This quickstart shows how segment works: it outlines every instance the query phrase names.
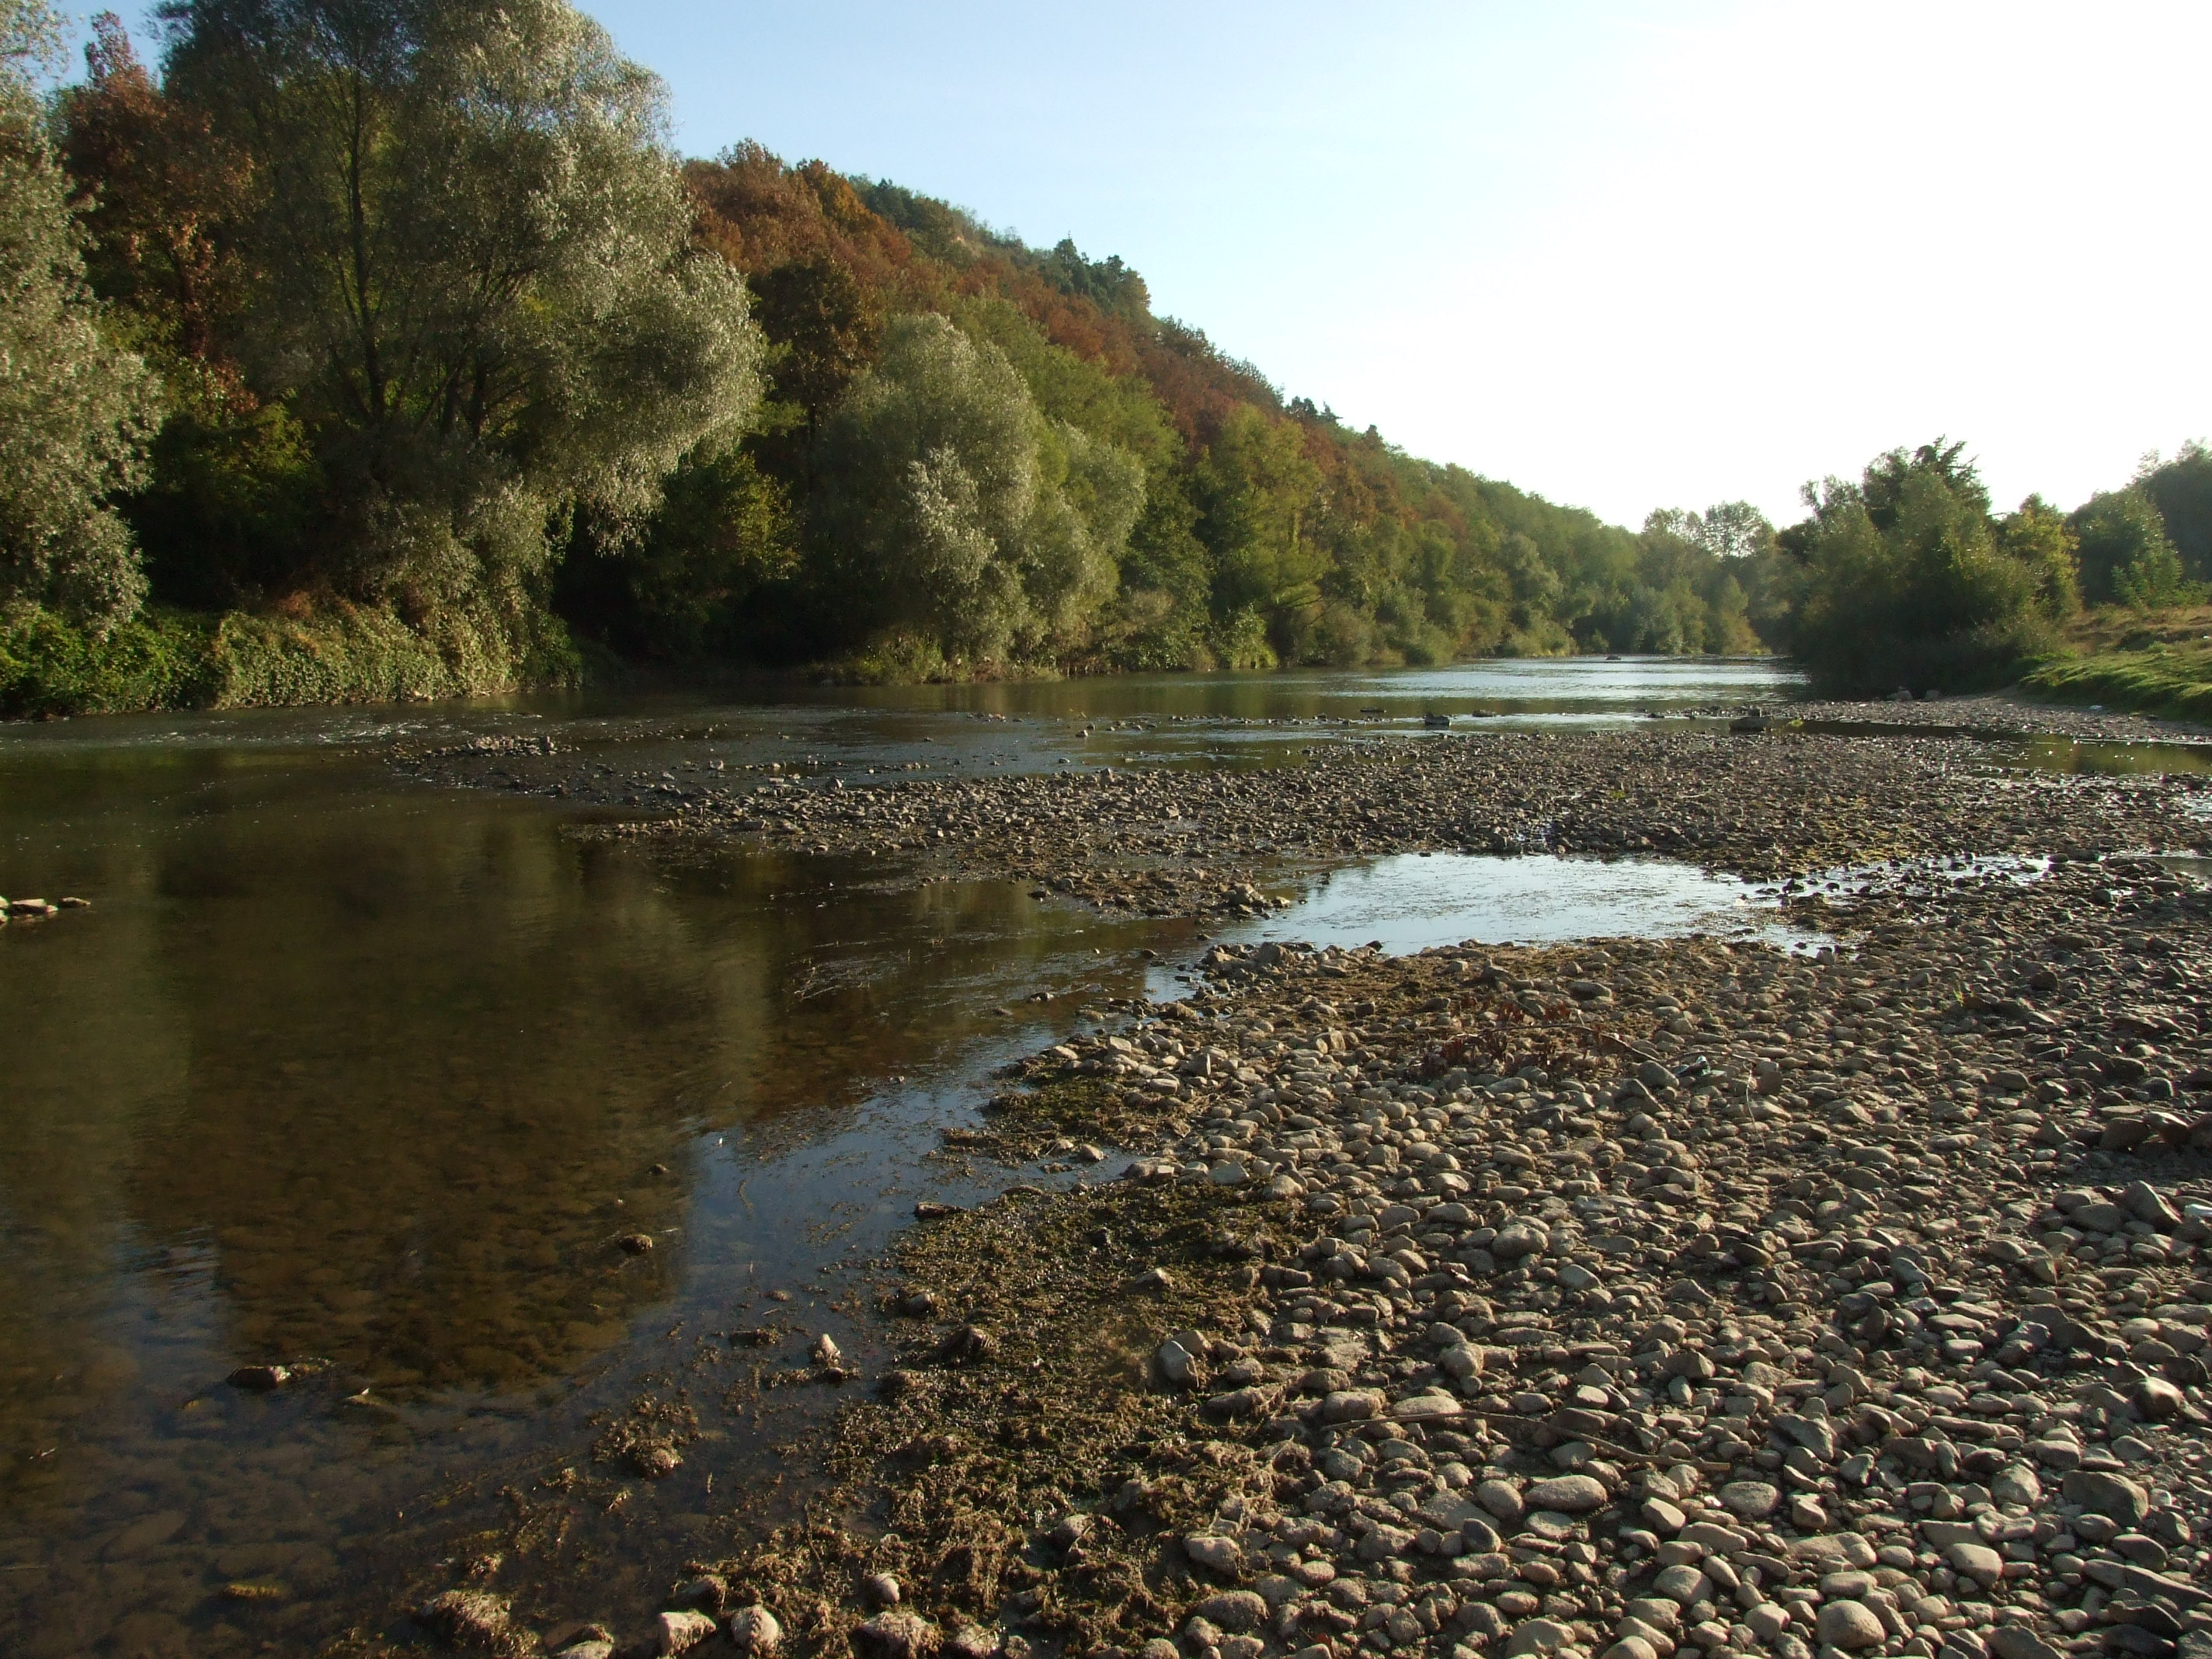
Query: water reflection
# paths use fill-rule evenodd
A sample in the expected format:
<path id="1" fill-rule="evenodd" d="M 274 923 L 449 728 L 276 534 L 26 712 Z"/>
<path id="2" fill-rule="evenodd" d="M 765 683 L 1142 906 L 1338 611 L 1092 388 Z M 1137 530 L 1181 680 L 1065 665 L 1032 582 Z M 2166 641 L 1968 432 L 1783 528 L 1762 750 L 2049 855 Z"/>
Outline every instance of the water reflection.
<path id="1" fill-rule="evenodd" d="M 2212 774 L 2212 743 L 2099 741 L 2045 736 L 2025 740 L 2009 748 L 2004 757 L 2007 763 L 2038 769 L 2103 776 Z"/>
<path id="2" fill-rule="evenodd" d="M 475 1468 L 496 1479 L 666 1363 L 662 1332 L 718 1321 L 779 1286 L 817 1327 L 832 1316 L 808 1286 L 844 1255 L 874 1250 L 933 1176 L 917 1161 L 933 1127 L 970 1110 L 987 1063 L 1095 1001 L 1142 994 L 1141 945 L 1169 943 L 1176 930 L 1105 923 L 993 883 L 897 888 L 874 869 L 732 854 L 676 861 L 568 836 L 539 804 L 402 787 L 359 755 L 185 748 L 17 751 L 0 810 L 9 887 L 93 895 L 94 909 L 0 931 L 0 1005 L 9 1008 L 9 1102 L 0 1112 L 0 1261 L 14 1292 L 0 1341 L 0 1639 L 9 1652 L 217 1651 L 273 1620 L 326 1629 L 374 1580 L 379 1537 L 410 1501 Z M 705 1478 L 721 1467 L 726 1511 L 757 1443 L 732 1435 L 654 1498 L 706 1507 Z M 234 1365 L 312 1358 L 330 1369 L 273 1396 L 223 1387 Z M 222 1601 L 224 1582 L 281 1569 L 286 1601 L 247 1610 Z"/>
<path id="3" fill-rule="evenodd" d="M 1420 670 L 1137 676 L 975 685 L 868 687 L 743 686 L 726 692 L 605 690 L 371 710 L 247 710 L 211 714 L 112 717 L 0 732 L 0 747 L 275 748 L 405 739 L 436 743 L 490 732 L 530 731 L 580 746 L 619 750 L 626 767 L 671 765 L 711 751 L 740 763 L 821 757 L 845 768 L 1019 769 L 1071 762 L 1249 762 L 1312 739 L 1297 726 L 1368 732 L 1420 728 L 1424 714 L 1447 714 L 1458 729 L 1620 725 L 1646 715 L 1786 698 L 1801 684 L 1796 673 L 1768 659 L 1504 659 Z"/>

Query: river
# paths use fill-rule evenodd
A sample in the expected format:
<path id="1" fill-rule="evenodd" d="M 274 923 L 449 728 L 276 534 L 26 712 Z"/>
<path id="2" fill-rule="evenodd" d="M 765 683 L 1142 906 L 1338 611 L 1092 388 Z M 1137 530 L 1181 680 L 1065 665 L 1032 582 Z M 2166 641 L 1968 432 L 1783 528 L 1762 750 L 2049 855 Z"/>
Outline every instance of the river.
<path id="1" fill-rule="evenodd" d="M 408 783 L 385 763 L 388 747 L 537 732 L 624 772 L 776 764 L 870 781 L 1074 765 L 1282 764 L 1316 744 L 1425 731 L 1422 717 L 1566 730 L 1786 696 L 1788 676 L 1766 663 L 1579 660 L 1388 673 L 1139 678 L 1047 684 L 794 692 L 752 702 L 690 696 L 575 697 L 414 708 L 102 719 L 0 729 L 0 892 L 89 898 L 92 908 L 0 928 L 0 1650 L 21 1656 L 312 1651 L 345 1632 L 404 1635 L 394 1598 L 520 1532 L 532 1547 L 500 1581 L 579 1618 L 647 1616 L 691 1553 L 789 1513 L 806 1486 L 791 1439 L 842 1396 L 832 1388 L 729 1392 L 826 1332 L 867 1364 L 864 1267 L 923 1196 L 960 1202 L 1024 1176 L 945 1163 L 938 1134 L 973 1117 L 996 1066 L 1074 1026 L 1171 990 L 1198 945 L 1190 922 L 1111 921 L 995 883 L 905 883 L 881 868 L 729 850 L 684 854 L 568 835 L 562 803 Z M 1671 866 L 1483 866 L 1408 860 L 1344 873 L 1252 936 L 1355 930 L 1404 949 L 1453 938 L 1771 926 L 1740 885 Z M 609 1425 L 642 1401 L 701 1419 L 682 1468 L 657 1483 L 592 1456 Z M 232 1385 L 237 1368 L 283 1363 L 296 1373 L 274 1391 Z M 1040 1182 L 1111 1178 L 1112 1161 L 1030 1174 Z"/>

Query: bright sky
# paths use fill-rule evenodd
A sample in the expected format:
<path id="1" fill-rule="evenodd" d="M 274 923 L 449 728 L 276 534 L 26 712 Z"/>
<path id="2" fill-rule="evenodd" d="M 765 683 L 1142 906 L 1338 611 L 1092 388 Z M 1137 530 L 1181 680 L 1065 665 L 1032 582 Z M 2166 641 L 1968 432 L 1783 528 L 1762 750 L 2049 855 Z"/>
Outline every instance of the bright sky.
<path id="1" fill-rule="evenodd" d="M 2066 507 L 2126 480 L 2142 453 L 2212 434 L 2212 217 L 2203 209 L 2212 143 L 2212 3 L 1821 0 L 1540 0 L 1540 3 L 1143 0 L 1080 7 L 960 0 L 583 0 L 626 51 L 668 78 L 683 145 L 704 155 L 743 137 L 946 198 L 1041 245 L 1070 235 L 1093 258 L 1117 252 L 1146 276 L 1158 310 L 1194 325 L 1278 382 L 1402 445 L 1634 525 L 1651 508 L 1747 497 L 1780 521 L 1796 517 L 1800 484 L 1942 434 L 1969 440 L 2002 505 L 2037 489 Z"/>

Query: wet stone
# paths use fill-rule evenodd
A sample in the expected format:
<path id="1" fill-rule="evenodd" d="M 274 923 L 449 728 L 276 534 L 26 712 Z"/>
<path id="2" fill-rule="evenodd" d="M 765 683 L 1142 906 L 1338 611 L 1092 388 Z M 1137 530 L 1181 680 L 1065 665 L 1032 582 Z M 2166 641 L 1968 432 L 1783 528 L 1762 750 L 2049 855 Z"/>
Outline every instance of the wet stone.
<path id="1" fill-rule="evenodd" d="M 508 1601 L 487 1592 L 456 1589 L 441 1593 L 421 1607 L 415 1615 L 418 1624 L 456 1646 L 503 1654 L 516 1650 L 520 1639 L 513 1622 Z"/>

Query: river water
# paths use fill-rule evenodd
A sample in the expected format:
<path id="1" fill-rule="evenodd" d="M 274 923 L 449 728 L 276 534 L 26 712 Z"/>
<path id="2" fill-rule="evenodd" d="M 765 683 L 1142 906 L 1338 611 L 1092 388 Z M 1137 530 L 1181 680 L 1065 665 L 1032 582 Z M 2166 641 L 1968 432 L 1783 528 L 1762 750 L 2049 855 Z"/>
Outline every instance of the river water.
<path id="1" fill-rule="evenodd" d="M 869 866 L 726 850 L 691 854 L 568 836 L 560 803 L 404 782 L 384 763 L 388 745 L 541 731 L 623 772 L 766 762 L 878 780 L 1091 764 L 1295 764 L 1302 748 L 1450 720 L 1570 729 L 1786 696 L 1787 678 L 1761 662 L 1509 663 L 1395 674 L 1159 677 L 1038 685 L 538 700 L 416 708 L 115 718 L 0 729 L 0 893 L 90 898 L 93 908 L 0 928 L 0 1651 L 24 1656 L 311 1651 L 347 1629 L 404 1635 L 395 1596 L 453 1582 L 458 1563 L 523 1533 L 532 1547 L 495 1577 L 537 1612 L 612 1619 L 635 1634 L 690 1557 L 789 1512 L 805 1486 L 781 1450 L 838 1396 L 830 1388 L 750 1390 L 756 1370 L 794 1365 L 820 1332 L 868 1358 L 860 1272 L 922 1196 L 962 1202 L 1024 1176 L 943 1163 L 938 1131 L 971 1120 L 995 1066 L 1073 1027 L 1170 991 L 1200 945 L 1190 923 L 1107 921 L 991 881 L 909 885 Z M 1748 889 L 1680 868 L 1410 858 L 1341 873 L 1265 927 L 1268 936 L 1373 936 L 1400 950 L 1443 939 L 1774 927 Z M 699 1419 L 682 1468 L 657 1483 L 592 1455 L 594 1443 L 641 1399 Z M 282 1363 L 300 1373 L 270 1393 L 226 1382 L 237 1367 Z M 1112 1164 L 1030 1174 L 1047 1182 L 1112 1177 Z"/>

